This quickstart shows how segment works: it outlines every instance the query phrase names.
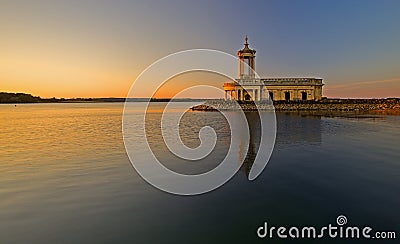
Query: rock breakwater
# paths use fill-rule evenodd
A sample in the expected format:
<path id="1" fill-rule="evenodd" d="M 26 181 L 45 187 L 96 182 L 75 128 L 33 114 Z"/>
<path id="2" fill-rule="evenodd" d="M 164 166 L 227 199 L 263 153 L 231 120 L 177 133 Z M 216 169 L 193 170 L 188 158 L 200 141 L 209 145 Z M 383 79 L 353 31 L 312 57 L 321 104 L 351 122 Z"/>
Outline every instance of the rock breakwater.
<path id="1" fill-rule="evenodd" d="M 336 112 L 380 112 L 400 115 L 400 98 L 389 98 L 385 99 L 326 99 L 319 101 L 273 101 L 273 108 L 271 101 L 261 102 L 247 102 L 241 101 L 237 102 L 219 99 L 217 100 L 208 100 L 203 104 L 192 107 L 192 110 L 197 111 L 235 110 L 256 111 L 257 107 L 261 110 L 270 110 L 275 109 L 275 111 L 313 111 Z"/>

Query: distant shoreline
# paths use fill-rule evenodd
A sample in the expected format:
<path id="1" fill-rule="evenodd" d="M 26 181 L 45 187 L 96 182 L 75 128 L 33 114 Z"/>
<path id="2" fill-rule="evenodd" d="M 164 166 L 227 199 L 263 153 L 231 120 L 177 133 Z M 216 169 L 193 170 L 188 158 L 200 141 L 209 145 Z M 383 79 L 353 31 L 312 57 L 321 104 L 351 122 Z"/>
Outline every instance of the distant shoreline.
<path id="1" fill-rule="evenodd" d="M 56 97 L 50 98 L 42 98 L 38 96 L 32 96 L 31 94 L 21 93 L 12 93 L 0 92 L 0 104 L 6 104 L 41 103 L 83 103 L 81 102 L 88 103 L 102 103 L 125 102 L 149 102 L 147 101 L 156 102 L 168 102 L 172 100 L 171 98 L 110 98 L 54 98 Z M 177 99 L 173 99 L 173 101 L 180 102 L 203 102 L 209 99 L 202 99 L 180 98 Z"/>

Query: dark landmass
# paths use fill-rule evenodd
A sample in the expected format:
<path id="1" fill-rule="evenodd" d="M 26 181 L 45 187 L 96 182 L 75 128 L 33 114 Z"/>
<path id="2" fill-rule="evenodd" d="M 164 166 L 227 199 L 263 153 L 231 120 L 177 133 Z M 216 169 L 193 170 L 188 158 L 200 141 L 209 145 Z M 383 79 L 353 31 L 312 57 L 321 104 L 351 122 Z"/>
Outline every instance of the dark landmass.
<path id="1" fill-rule="evenodd" d="M 40 99 L 40 97 L 35 97 L 29 94 L 21 93 L 12 93 L 0 92 L 0 103 L 37 103 Z"/>
<path id="2" fill-rule="evenodd" d="M 12 93 L 0 92 L 0 103 L 14 104 L 19 103 L 63 103 L 96 102 L 126 102 L 124 101 L 133 102 L 145 102 L 149 101 L 156 102 L 168 102 L 172 100 L 168 98 L 151 98 L 153 99 L 145 98 L 54 98 L 56 97 L 50 98 L 42 98 L 38 96 L 32 96 L 31 94 L 19 93 Z M 191 102 L 204 101 L 208 99 L 197 99 L 183 98 L 181 99 L 174 99 L 174 101 L 181 102 Z"/>

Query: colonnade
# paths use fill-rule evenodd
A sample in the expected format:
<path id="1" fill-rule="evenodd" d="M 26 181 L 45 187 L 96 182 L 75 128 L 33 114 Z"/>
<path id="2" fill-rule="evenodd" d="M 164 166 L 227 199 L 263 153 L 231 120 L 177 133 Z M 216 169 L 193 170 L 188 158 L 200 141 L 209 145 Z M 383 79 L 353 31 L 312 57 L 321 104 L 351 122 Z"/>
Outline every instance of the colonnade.
<path id="1" fill-rule="evenodd" d="M 253 100 L 258 101 L 262 100 L 261 97 L 262 99 L 261 89 L 240 89 L 236 90 L 224 90 L 224 96 L 225 100 L 237 100 L 241 101 L 248 100 L 248 101 Z"/>
<path id="2" fill-rule="evenodd" d="M 224 96 L 225 100 L 236 100 L 236 91 L 234 90 L 224 90 Z"/>

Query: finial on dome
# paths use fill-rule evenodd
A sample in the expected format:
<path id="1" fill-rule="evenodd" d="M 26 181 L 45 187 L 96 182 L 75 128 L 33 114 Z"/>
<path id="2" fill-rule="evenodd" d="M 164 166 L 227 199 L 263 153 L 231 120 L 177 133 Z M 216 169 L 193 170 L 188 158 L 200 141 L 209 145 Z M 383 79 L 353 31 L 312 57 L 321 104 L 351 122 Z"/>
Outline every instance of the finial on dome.
<path id="1" fill-rule="evenodd" d="M 244 42 L 244 48 L 238 51 L 238 53 L 242 54 L 245 53 L 249 53 L 253 55 L 257 52 L 256 51 L 250 48 L 249 49 L 248 37 L 249 36 L 245 35 Z"/>

